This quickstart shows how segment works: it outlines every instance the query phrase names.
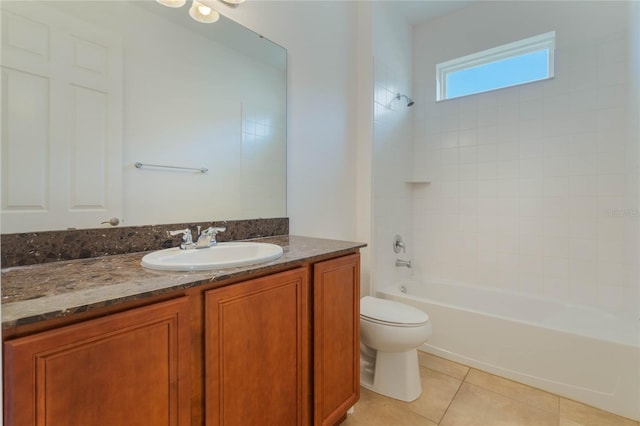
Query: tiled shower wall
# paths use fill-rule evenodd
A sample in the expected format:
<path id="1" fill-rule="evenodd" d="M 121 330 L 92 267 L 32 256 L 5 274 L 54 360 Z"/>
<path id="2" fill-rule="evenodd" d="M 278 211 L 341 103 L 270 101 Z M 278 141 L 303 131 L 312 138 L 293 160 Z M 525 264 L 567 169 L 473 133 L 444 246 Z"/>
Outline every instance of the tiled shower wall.
<path id="1" fill-rule="evenodd" d="M 414 189 L 413 212 L 416 274 L 435 280 L 485 286 L 580 304 L 593 305 L 631 314 L 637 309 L 637 278 L 638 180 L 638 139 L 628 131 L 630 89 L 629 60 L 628 4 L 621 2 L 481 2 L 476 5 L 414 29 L 414 85 L 418 93 L 414 135 L 414 174 L 426 176 L 432 184 Z M 553 30 L 557 32 L 555 79 L 435 103 L 435 63 Z"/>
<path id="2" fill-rule="evenodd" d="M 374 291 L 411 275 L 410 269 L 395 267 L 395 258 L 410 259 L 412 238 L 411 203 L 412 192 L 405 181 L 411 176 L 412 133 L 412 108 L 407 108 L 405 99 L 395 100 L 396 93 L 402 93 L 411 96 L 411 74 L 412 70 L 411 29 L 404 19 L 396 14 L 393 8 L 381 2 L 373 3 L 373 20 L 374 87 L 373 130 L 373 170 L 372 261 L 371 268 L 372 286 Z M 393 249 L 393 239 L 396 234 L 402 235 L 408 247 L 406 253 L 394 254 Z"/>

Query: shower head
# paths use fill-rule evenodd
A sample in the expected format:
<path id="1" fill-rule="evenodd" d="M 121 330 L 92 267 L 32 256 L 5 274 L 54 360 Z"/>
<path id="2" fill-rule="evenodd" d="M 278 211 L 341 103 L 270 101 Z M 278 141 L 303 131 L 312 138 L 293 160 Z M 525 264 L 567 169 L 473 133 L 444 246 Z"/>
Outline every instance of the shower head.
<path id="1" fill-rule="evenodd" d="M 406 95 L 398 93 L 395 98 L 396 100 L 400 100 L 401 98 L 405 98 L 407 102 L 407 107 L 409 107 L 413 106 L 415 102 L 410 98 Z"/>

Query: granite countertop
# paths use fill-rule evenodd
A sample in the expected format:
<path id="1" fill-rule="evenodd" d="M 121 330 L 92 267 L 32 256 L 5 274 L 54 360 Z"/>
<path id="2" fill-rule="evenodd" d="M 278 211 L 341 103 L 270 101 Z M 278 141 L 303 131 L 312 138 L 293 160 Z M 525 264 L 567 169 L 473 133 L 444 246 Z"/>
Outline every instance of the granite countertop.
<path id="1" fill-rule="evenodd" d="M 209 283 L 240 277 L 250 278 L 254 275 L 316 259 L 327 255 L 350 251 L 366 246 L 361 243 L 284 235 L 251 240 L 276 244 L 282 246 L 285 253 L 278 259 L 268 263 L 208 271 L 180 272 L 157 271 L 144 268 L 139 264 L 146 252 L 58 262 L 1 269 L 2 328 L 6 329 L 134 300 Z"/>

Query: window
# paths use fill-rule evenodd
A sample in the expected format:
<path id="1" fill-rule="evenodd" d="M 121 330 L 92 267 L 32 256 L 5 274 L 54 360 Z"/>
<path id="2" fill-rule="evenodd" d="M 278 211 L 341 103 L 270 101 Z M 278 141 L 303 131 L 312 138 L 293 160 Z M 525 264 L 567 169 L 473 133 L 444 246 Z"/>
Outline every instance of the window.
<path id="1" fill-rule="evenodd" d="M 437 87 L 436 101 L 440 101 L 536 81 L 553 78 L 554 74 L 555 31 L 546 33 L 441 63 L 436 65 Z"/>

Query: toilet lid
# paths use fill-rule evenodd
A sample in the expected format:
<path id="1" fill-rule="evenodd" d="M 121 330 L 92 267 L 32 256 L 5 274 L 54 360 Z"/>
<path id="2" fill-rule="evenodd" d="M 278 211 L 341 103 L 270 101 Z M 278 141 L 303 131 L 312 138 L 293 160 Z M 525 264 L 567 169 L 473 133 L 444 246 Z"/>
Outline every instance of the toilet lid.
<path id="1" fill-rule="evenodd" d="M 361 316 L 374 320 L 388 323 L 417 325 L 426 323 L 430 317 L 424 312 L 412 306 L 390 300 L 382 299 L 369 296 L 365 296 L 360 301 Z"/>

